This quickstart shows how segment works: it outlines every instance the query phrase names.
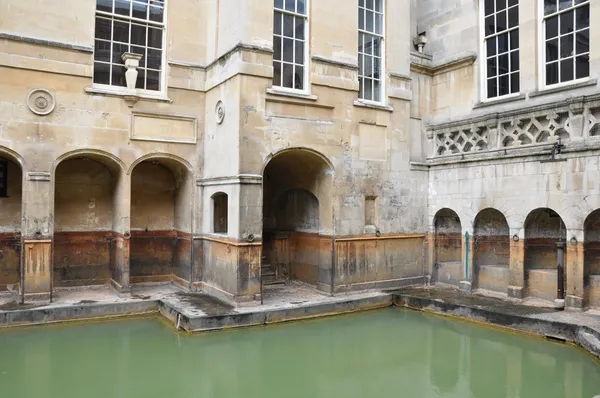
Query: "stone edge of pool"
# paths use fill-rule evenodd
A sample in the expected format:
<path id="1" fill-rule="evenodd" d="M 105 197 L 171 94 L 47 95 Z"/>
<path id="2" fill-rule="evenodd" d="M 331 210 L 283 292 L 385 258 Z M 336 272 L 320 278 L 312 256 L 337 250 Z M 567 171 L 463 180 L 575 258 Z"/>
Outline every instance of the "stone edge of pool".
<path id="1" fill-rule="evenodd" d="M 600 360 L 600 316 L 590 324 L 589 319 L 578 312 L 552 311 L 505 303 L 497 308 L 488 303 L 478 304 L 468 304 L 442 299 L 429 292 L 430 296 L 400 292 L 384 293 L 372 296 L 346 299 L 341 298 L 334 301 L 320 302 L 277 308 L 269 308 L 213 315 L 192 315 L 188 314 L 172 302 L 160 298 L 156 299 L 113 303 L 95 303 L 20 309 L 0 312 L 0 328 L 5 327 L 48 324 L 62 322 L 92 320 L 158 313 L 172 322 L 174 326 L 187 332 L 202 332 L 271 324 L 395 306 L 439 314 L 535 334 L 576 344 Z"/>

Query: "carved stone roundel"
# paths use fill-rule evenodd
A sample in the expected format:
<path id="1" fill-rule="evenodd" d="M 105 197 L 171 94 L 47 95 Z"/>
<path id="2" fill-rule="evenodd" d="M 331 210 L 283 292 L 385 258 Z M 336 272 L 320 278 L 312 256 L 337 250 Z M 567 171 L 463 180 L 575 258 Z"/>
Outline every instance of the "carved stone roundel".
<path id="1" fill-rule="evenodd" d="M 28 94 L 27 100 L 27 104 L 30 110 L 34 113 L 38 115 L 48 115 L 54 110 L 55 106 L 55 97 L 50 91 L 42 89 L 35 89 Z"/>
<path id="2" fill-rule="evenodd" d="M 225 109 L 224 105 L 222 101 L 218 101 L 216 105 L 215 111 L 216 113 L 216 120 L 218 124 L 222 124 L 225 117 Z"/>

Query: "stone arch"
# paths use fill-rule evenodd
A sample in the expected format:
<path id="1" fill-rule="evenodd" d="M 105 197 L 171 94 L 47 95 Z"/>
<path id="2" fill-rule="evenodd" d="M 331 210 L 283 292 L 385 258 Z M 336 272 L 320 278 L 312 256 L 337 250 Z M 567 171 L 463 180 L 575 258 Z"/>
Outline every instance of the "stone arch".
<path id="1" fill-rule="evenodd" d="M 192 252 L 193 189 L 194 181 L 192 167 L 187 161 L 171 154 L 154 153 L 141 157 L 134 162 L 127 172 L 131 177 L 131 206 L 130 277 L 131 283 L 152 282 L 190 282 L 192 275 L 191 250 Z"/>
<path id="2" fill-rule="evenodd" d="M 548 300 L 555 300 L 557 292 L 557 242 L 566 242 L 566 226 L 558 213 L 550 208 L 539 208 L 530 212 L 525 220 L 524 229 L 524 246 L 525 254 L 524 258 L 525 286 L 527 294 L 531 296 Z"/>
<path id="3" fill-rule="evenodd" d="M 319 282 L 319 276 L 325 277 L 326 272 L 319 272 L 319 268 L 332 267 L 330 262 L 324 263 L 325 256 L 320 256 L 319 251 L 325 235 L 330 235 L 333 231 L 333 170 L 331 162 L 323 155 L 316 151 L 305 148 L 288 148 L 268 157 L 263 173 L 263 276 L 274 274 L 276 280 L 296 279 L 316 286 Z M 330 282 L 321 281 L 324 285 Z"/>
<path id="4" fill-rule="evenodd" d="M 477 215 L 474 222 L 473 245 L 473 281 L 474 287 L 503 293 L 507 292 L 509 280 L 510 246 L 510 231 L 508 223 L 503 213 L 496 209 L 492 208 L 487 208 L 480 211 Z"/>
<path id="5" fill-rule="evenodd" d="M 123 162 L 113 154 L 101 150 L 91 149 L 82 149 L 65 153 L 52 162 L 51 177 L 54 201 L 53 220 L 54 233 L 53 246 L 53 280 L 55 286 L 71 286 L 105 284 L 113 277 L 114 261 L 114 244 L 120 220 L 119 213 L 120 204 L 123 199 L 121 186 L 125 167 Z"/>
<path id="6" fill-rule="evenodd" d="M 600 307 L 600 209 L 596 209 L 587 216 L 584 222 L 584 284 L 585 300 L 586 304 L 592 307 Z"/>
<path id="7" fill-rule="evenodd" d="M 21 249 L 23 202 L 24 162 L 22 157 L 10 149 L 0 146 L 0 292 L 5 291 L 17 292 L 21 283 Z"/>
<path id="8" fill-rule="evenodd" d="M 451 284 L 458 286 L 461 280 L 464 280 L 464 272 L 462 260 L 462 229 L 460 217 L 454 210 L 447 208 L 442 208 L 434 215 L 434 268 L 432 278 L 434 282 Z"/>

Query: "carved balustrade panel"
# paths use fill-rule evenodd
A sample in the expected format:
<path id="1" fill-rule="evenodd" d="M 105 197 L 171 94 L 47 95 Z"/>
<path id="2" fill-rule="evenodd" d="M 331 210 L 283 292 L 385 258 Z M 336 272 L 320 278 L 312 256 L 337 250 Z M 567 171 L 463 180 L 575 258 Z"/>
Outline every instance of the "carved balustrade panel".
<path id="1" fill-rule="evenodd" d="M 484 151 L 488 149 L 488 132 L 486 126 L 471 126 L 473 127 L 436 133 L 436 154 L 439 156 L 446 155 L 467 153 L 471 152 Z"/>
<path id="2" fill-rule="evenodd" d="M 556 142 L 559 136 L 563 140 L 570 138 L 570 120 L 569 111 L 561 112 L 536 115 L 529 115 L 517 116 L 506 121 L 500 121 L 499 131 L 501 143 L 501 147 L 506 148 L 528 145 L 551 143 Z"/>

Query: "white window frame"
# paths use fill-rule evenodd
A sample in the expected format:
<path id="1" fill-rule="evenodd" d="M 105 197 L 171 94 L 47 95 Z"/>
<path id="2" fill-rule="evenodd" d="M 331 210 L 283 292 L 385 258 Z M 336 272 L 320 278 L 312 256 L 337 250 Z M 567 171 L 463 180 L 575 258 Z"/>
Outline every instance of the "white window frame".
<path id="1" fill-rule="evenodd" d="M 480 74 L 480 102 L 485 103 L 499 101 L 512 98 L 519 97 L 523 91 L 522 82 L 522 71 L 521 67 L 522 63 L 521 48 L 522 41 L 521 38 L 521 1 L 530 1 L 528 0 L 520 0 L 517 6 L 519 11 L 519 23 L 516 28 L 519 29 L 519 68 L 519 91 L 515 93 L 510 93 L 505 95 L 488 98 L 487 85 L 488 76 L 487 75 L 487 52 L 485 26 L 485 0 L 479 0 L 479 30 L 480 38 L 479 49 L 480 59 L 479 63 L 480 71 L 479 76 Z M 510 46 L 509 48 L 509 77 L 510 75 Z"/>
<path id="2" fill-rule="evenodd" d="M 275 12 L 281 12 L 281 13 L 304 18 L 305 27 L 304 28 L 305 39 L 304 52 L 303 77 L 304 87 L 300 89 L 285 87 L 274 84 L 274 76 L 271 80 L 272 84 L 272 90 L 294 94 L 306 95 L 310 95 L 311 89 L 311 85 L 309 81 L 310 57 L 309 59 L 310 49 L 310 12 L 311 0 L 305 0 L 305 7 L 306 13 L 305 15 L 283 9 L 275 8 L 274 0 L 270 0 L 273 1 L 272 11 L 272 15 L 274 18 Z M 275 34 L 273 30 L 272 38 L 274 46 L 274 38 Z M 283 59 L 283 38 L 281 52 Z M 283 61 L 279 61 L 282 63 L 282 68 L 281 72 L 283 77 Z M 282 25 L 282 38 L 283 36 L 283 23 Z M 274 28 L 274 19 L 272 25 Z M 284 4 L 285 9 L 285 0 L 283 0 Z"/>
<path id="3" fill-rule="evenodd" d="M 592 13 L 593 9 L 591 0 L 589 0 L 585 3 L 575 5 L 566 10 L 552 14 L 550 15 L 555 15 L 587 5 L 590 9 L 590 23 L 588 27 L 590 30 L 590 71 L 589 76 L 564 82 L 560 82 L 548 85 L 546 83 L 546 38 L 545 34 L 546 18 L 544 14 L 544 0 L 538 0 L 538 16 L 539 20 L 538 27 L 538 35 L 540 43 L 538 47 L 538 57 L 541 60 L 538 65 L 538 73 L 539 79 L 538 84 L 540 90 L 566 87 L 590 81 L 592 72 L 591 68 L 592 64 L 591 59 L 591 45 L 592 35 L 591 37 Z M 574 76 L 576 72 L 574 69 Z"/>
<path id="4" fill-rule="evenodd" d="M 118 94 L 130 94 L 133 92 L 148 97 L 165 97 L 167 90 L 167 71 L 168 69 L 166 51 L 167 53 L 167 45 L 166 41 L 167 37 L 168 5 L 170 0 L 164 0 L 163 17 L 163 24 L 157 22 L 130 17 L 114 13 L 114 0 L 113 3 L 113 13 L 97 10 L 97 0 L 94 0 L 94 27 L 98 16 L 107 18 L 126 20 L 130 22 L 137 22 L 141 24 L 153 25 L 157 28 L 162 28 L 162 54 L 159 85 L 160 83 L 160 90 L 135 89 L 131 89 L 121 86 L 109 85 L 97 83 L 93 83 L 92 87 L 99 91 Z M 96 38 L 94 29 L 94 49 Z M 94 66 L 92 63 L 92 81 L 93 79 L 93 72 Z M 92 59 L 95 64 L 95 52 Z M 131 40 L 131 28 L 130 30 L 130 42 Z M 111 37 L 111 49 L 113 41 Z"/>
<path id="5" fill-rule="evenodd" d="M 382 34 L 380 35 L 359 28 L 359 22 L 357 19 L 357 39 L 360 38 L 361 33 L 381 37 L 381 69 L 380 74 L 381 78 L 380 97 L 378 101 L 360 98 L 360 92 L 357 100 L 362 103 L 378 106 L 387 104 L 386 83 L 387 60 L 386 53 L 386 32 L 387 26 L 386 22 L 387 16 L 387 0 L 381 0 L 382 18 Z M 360 59 L 359 62 L 359 68 L 357 72 L 360 80 Z M 357 2 L 357 11 L 360 10 L 360 6 Z"/>

